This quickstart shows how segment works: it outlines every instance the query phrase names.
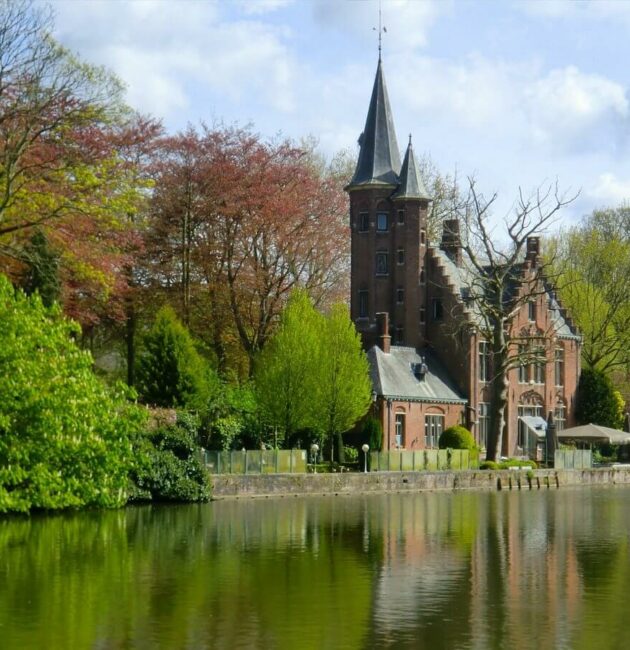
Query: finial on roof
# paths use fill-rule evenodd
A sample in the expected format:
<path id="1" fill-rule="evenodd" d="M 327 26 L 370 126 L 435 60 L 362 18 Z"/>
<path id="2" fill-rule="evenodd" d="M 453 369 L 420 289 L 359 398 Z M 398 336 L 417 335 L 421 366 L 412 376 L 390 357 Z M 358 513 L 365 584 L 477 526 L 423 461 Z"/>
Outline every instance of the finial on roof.
<path id="1" fill-rule="evenodd" d="M 408 143 L 410 147 L 412 144 L 412 135 L 413 134 L 409 133 L 409 143 Z"/>
<path id="2" fill-rule="evenodd" d="M 381 62 L 382 46 L 382 34 L 387 32 L 386 27 L 382 25 L 382 15 L 381 0 L 379 0 L 379 12 L 378 35 L 378 61 Z M 373 31 L 377 31 L 377 27 L 373 27 Z"/>

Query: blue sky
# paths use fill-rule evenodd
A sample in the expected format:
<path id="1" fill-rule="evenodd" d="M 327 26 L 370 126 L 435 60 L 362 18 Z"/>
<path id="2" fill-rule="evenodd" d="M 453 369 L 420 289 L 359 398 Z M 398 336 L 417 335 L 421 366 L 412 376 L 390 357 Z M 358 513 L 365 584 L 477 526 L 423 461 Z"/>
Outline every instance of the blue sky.
<path id="1" fill-rule="evenodd" d="M 630 2 L 528 2 L 383 0 L 383 63 L 400 146 L 412 132 L 416 153 L 428 153 L 441 171 L 475 176 L 485 194 L 499 192 L 498 215 L 509 210 L 520 186 L 527 192 L 545 182 L 558 180 L 561 188 L 581 194 L 563 214 L 567 224 L 596 207 L 617 205 L 630 197 L 630 99 Z M 216 2 L 192 0 L 55 0 L 56 37 L 86 60 L 111 67 L 127 84 L 129 104 L 162 120 L 171 132 L 199 122 L 251 123 L 262 135 L 315 136 L 327 156 L 344 147 L 356 152 L 356 141 L 364 123 L 377 60 L 378 0 L 236 0 Z"/>

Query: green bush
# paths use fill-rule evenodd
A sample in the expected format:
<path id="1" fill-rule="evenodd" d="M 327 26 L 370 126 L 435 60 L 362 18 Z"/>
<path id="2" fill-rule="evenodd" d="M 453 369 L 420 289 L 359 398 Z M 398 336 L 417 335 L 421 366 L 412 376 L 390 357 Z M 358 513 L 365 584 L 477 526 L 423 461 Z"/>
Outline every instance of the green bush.
<path id="1" fill-rule="evenodd" d="M 128 475 L 134 463 L 131 440 L 143 426 L 144 411 L 128 401 L 128 390 L 120 384 L 110 390 L 93 372 L 91 355 L 77 346 L 75 339 L 80 332 L 78 325 L 63 317 L 58 307 L 46 308 L 38 295 L 27 297 L 22 291 L 15 291 L 7 279 L 0 276 L 0 512 L 92 506 L 116 507 L 124 505 L 127 499 Z"/>
<path id="2" fill-rule="evenodd" d="M 624 411 L 625 405 L 619 393 L 615 389 L 611 380 L 603 371 L 586 368 L 581 373 L 578 386 L 577 399 L 576 418 L 579 424 L 587 424 L 591 423 L 614 428 L 621 429 L 623 425 Z"/>
<path id="3" fill-rule="evenodd" d="M 200 457 L 200 449 L 196 443 L 198 421 L 188 413 L 178 413 L 176 424 L 163 424 L 154 429 L 143 434 L 136 439 L 135 450 L 138 459 L 136 467 L 131 476 L 132 487 L 130 491 L 132 500 L 139 501 L 171 501 L 184 502 L 207 501 L 210 496 L 210 487 L 208 475 Z"/>
<path id="4" fill-rule="evenodd" d="M 471 450 L 475 448 L 475 441 L 470 431 L 462 426 L 452 426 L 442 432 L 439 439 L 438 444 L 440 449 L 466 449 Z"/>
<path id="5" fill-rule="evenodd" d="M 533 469 L 537 469 L 537 463 L 533 460 L 508 459 L 499 463 L 499 469 L 508 469 L 511 467 L 525 468 L 526 467 Z"/>
<path id="6" fill-rule="evenodd" d="M 357 463 L 359 455 L 359 451 L 355 447 L 349 446 L 344 446 L 345 462 L 348 463 Z"/>
<path id="7" fill-rule="evenodd" d="M 485 460 L 480 463 L 480 466 L 479 466 L 481 470 L 496 470 L 500 467 L 497 465 L 499 464 L 494 461 L 489 460 Z"/>

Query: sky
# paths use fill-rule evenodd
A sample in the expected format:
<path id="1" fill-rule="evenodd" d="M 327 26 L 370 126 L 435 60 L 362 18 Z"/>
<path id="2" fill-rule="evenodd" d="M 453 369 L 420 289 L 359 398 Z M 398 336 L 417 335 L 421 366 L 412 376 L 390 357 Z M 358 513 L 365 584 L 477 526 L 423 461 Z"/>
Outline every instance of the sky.
<path id="1" fill-rule="evenodd" d="M 404 147 L 411 133 L 416 155 L 428 154 L 441 172 L 473 177 L 486 197 L 498 192 L 497 217 L 510 213 L 520 189 L 526 194 L 555 180 L 563 192 L 580 195 L 562 213 L 563 224 L 570 225 L 595 208 L 619 205 L 630 198 L 630 1 L 382 0 L 383 64 L 399 145 Z M 86 61 L 107 66 L 126 83 L 129 105 L 162 120 L 169 133 L 203 122 L 248 125 L 266 138 L 314 136 L 327 157 L 342 149 L 358 152 L 357 138 L 363 129 L 378 58 L 378 0 L 53 0 L 56 38 Z"/>

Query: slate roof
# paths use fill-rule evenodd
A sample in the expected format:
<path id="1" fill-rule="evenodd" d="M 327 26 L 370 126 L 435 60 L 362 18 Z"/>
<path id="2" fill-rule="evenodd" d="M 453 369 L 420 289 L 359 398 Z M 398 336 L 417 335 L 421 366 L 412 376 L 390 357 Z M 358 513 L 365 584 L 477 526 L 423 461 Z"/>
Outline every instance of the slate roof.
<path id="1" fill-rule="evenodd" d="M 411 136 L 409 136 L 409 141 L 403 162 L 400 174 L 400 185 L 392 197 L 394 199 L 421 199 L 430 200 L 428 193 L 420 176 L 411 141 Z"/>
<path id="2" fill-rule="evenodd" d="M 360 151 L 354 175 L 346 190 L 368 185 L 382 184 L 398 186 L 399 180 L 398 175 L 401 167 L 399 150 L 397 142 L 391 109 L 382 68 L 382 63 L 379 59 L 371 98 L 364 130 L 359 139 Z"/>
<path id="3" fill-rule="evenodd" d="M 374 346 L 367 353 L 370 369 L 370 373 L 373 387 L 377 395 L 388 398 L 410 401 L 441 403 L 467 403 L 466 398 L 461 395 L 456 386 L 435 354 L 428 350 L 422 350 L 420 355 L 413 347 L 391 346 L 389 354 L 384 353 L 379 346 Z M 420 363 L 424 360 L 427 366 L 428 370 L 423 379 L 419 380 L 415 375 L 413 369 L 413 364 Z"/>

